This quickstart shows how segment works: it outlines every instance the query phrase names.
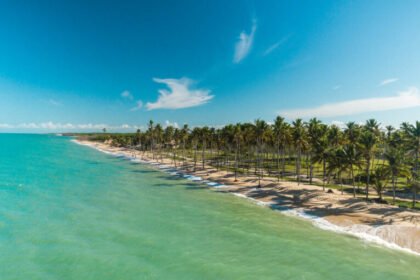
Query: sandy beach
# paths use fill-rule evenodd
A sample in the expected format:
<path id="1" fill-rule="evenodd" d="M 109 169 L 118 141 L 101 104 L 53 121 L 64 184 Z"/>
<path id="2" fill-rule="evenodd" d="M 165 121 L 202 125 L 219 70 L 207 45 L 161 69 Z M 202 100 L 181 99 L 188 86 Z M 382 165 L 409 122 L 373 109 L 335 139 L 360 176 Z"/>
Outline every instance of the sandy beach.
<path id="1" fill-rule="evenodd" d="M 218 191 L 229 193 L 251 200 L 255 203 L 281 211 L 286 214 L 295 215 L 310 220 L 317 226 L 324 229 L 352 235 L 367 241 L 372 242 L 396 249 L 420 255 L 420 212 L 383 204 L 369 203 L 345 193 L 334 190 L 329 192 L 323 191 L 321 187 L 305 184 L 298 185 L 296 182 L 282 181 L 272 178 L 264 178 L 261 182 L 262 188 L 257 188 L 258 178 L 241 176 L 235 182 L 233 174 L 223 171 L 218 171 L 214 168 L 208 166 L 202 171 L 200 162 L 196 171 L 192 171 L 191 162 L 187 162 L 184 168 L 178 163 L 176 168 L 180 173 L 195 176 L 189 178 L 217 183 L 214 189 Z M 79 144 L 86 145 L 104 152 L 122 156 L 163 167 L 175 168 L 172 159 L 162 158 L 153 160 L 150 153 L 137 151 L 129 149 L 112 147 L 108 144 L 83 140 L 73 140 Z"/>

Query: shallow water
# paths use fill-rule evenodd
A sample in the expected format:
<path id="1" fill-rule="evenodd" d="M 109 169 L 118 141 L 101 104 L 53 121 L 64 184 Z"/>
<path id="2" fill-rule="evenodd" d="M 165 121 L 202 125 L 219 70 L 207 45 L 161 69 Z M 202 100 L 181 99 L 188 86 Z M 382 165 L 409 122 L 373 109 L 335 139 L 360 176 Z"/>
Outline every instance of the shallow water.
<path id="1" fill-rule="evenodd" d="M 199 184 L 158 171 L 144 164 L 136 164 L 126 160 L 101 153 L 93 149 L 72 143 L 69 138 L 43 135 L 26 135 L 0 134 L 0 279 L 247 279 L 420 279 L 420 257 L 366 243 L 356 238 L 318 229 L 308 222 L 255 205 L 244 199 L 210 190 Z"/>

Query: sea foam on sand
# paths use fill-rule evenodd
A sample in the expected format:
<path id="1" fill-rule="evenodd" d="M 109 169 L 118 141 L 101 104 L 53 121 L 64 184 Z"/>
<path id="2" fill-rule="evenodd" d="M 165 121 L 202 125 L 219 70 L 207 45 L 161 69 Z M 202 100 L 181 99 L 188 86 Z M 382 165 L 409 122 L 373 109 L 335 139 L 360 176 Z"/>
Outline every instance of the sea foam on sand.
<path id="1" fill-rule="evenodd" d="M 396 228 L 392 228 L 392 225 L 377 226 L 373 226 L 361 224 L 354 224 L 350 226 L 340 226 L 332 223 L 323 218 L 305 213 L 304 209 L 293 209 L 280 206 L 273 202 L 266 202 L 258 200 L 246 195 L 247 194 L 231 192 L 235 196 L 247 199 L 260 206 L 269 207 L 274 210 L 286 215 L 297 217 L 310 221 L 315 226 L 321 229 L 331 231 L 342 234 L 347 234 L 358 238 L 367 242 L 377 244 L 388 248 L 402 251 L 420 256 L 420 253 L 398 245 L 397 244 L 384 239 L 392 240 L 396 238 L 395 232 L 401 228 L 400 226 L 393 226 Z M 104 149 L 92 143 L 81 142 L 73 139 L 72 142 L 82 145 L 94 148 L 104 153 L 118 157 L 122 157 L 137 163 L 145 163 L 155 167 L 170 175 L 181 177 L 198 183 L 202 183 L 214 188 L 219 188 L 228 187 L 228 186 L 215 182 L 204 180 L 200 177 L 182 172 L 176 168 L 153 161 L 140 159 L 135 157 L 129 156 L 125 153 L 115 152 Z"/>

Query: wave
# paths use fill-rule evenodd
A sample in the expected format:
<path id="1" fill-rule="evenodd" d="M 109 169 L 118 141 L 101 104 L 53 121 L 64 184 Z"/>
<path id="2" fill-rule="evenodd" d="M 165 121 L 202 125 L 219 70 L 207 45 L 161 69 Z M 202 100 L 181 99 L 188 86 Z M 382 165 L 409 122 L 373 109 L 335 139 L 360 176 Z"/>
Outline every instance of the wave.
<path id="1" fill-rule="evenodd" d="M 323 218 L 306 213 L 303 209 L 294 209 L 279 205 L 273 202 L 266 202 L 258 200 L 241 193 L 236 193 L 232 192 L 231 194 L 251 201 L 259 206 L 268 207 L 282 214 L 300 218 L 311 222 L 315 226 L 323 230 L 326 230 L 341 234 L 345 234 L 353 236 L 367 242 L 393 249 L 420 256 L 420 253 L 398 245 L 398 244 L 388 241 L 382 238 L 383 232 L 390 234 L 389 229 L 390 225 L 378 226 L 374 226 L 359 224 L 354 224 L 350 226 L 341 226 L 334 224 Z M 178 169 L 167 165 L 156 162 L 144 160 L 134 157 L 128 156 L 124 153 L 112 152 L 88 143 L 83 143 L 73 139 L 71 141 L 80 145 L 87 146 L 95 149 L 104 153 L 118 157 L 123 157 L 133 162 L 147 164 L 151 166 L 156 167 L 162 171 L 170 175 L 184 178 L 185 179 L 199 183 L 205 184 L 213 188 L 226 188 L 230 186 L 207 180 L 203 180 L 201 177 L 186 173 L 184 173 Z M 398 230 L 396 225 L 394 230 Z"/>
<path id="2" fill-rule="evenodd" d="M 354 236 L 366 242 L 372 243 L 396 250 L 402 251 L 420 256 L 420 253 L 401 246 L 395 243 L 387 241 L 380 236 L 381 232 L 386 231 L 390 231 L 385 227 L 389 227 L 389 225 L 383 226 L 372 226 L 360 224 L 354 224 L 351 226 L 341 226 L 334 224 L 323 218 L 306 213 L 303 209 L 295 209 L 279 206 L 275 203 L 271 202 L 265 202 L 257 200 L 240 193 L 232 193 L 236 196 L 250 200 L 258 205 L 268 207 L 285 215 L 296 217 L 312 222 L 313 225 L 323 230 L 332 231 L 336 233 Z M 398 230 L 396 227 L 394 230 Z"/>

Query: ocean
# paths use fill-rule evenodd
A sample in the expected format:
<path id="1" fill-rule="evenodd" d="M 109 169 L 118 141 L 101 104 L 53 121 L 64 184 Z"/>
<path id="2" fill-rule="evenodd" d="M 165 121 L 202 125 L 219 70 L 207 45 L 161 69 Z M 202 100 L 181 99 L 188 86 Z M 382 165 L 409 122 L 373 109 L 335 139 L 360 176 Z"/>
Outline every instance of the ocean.
<path id="1" fill-rule="evenodd" d="M 316 227 L 310 222 L 256 205 L 243 198 L 216 191 L 208 186 L 168 174 L 146 164 L 131 161 L 76 144 L 68 137 L 48 135 L 0 134 L 0 279 L 85 279 L 326 279 L 420 279 L 420 257 L 407 253 L 373 244 L 354 237 L 323 230 Z"/>

